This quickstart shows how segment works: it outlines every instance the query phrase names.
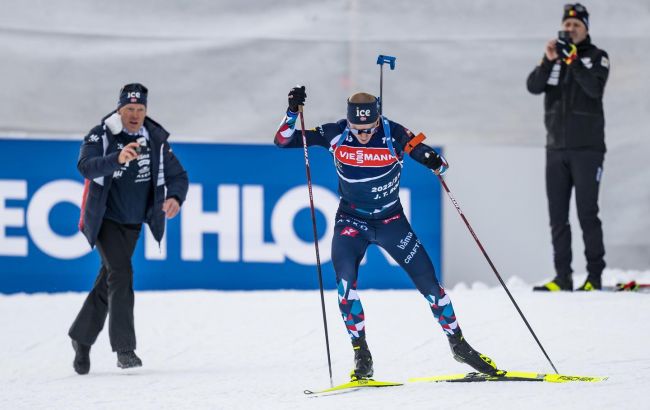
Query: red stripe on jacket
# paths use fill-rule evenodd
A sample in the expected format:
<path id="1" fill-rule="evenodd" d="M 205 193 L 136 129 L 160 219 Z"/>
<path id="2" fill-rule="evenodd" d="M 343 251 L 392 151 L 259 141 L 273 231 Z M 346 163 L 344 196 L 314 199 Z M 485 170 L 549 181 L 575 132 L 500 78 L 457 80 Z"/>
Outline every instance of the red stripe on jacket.
<path id="1" fill-rule="evenodd" d="M 88 179 L 85 179 L 83 192 L 82 196 L 82 200 L 80 216 L 78 227 L 80 231 L 83 230 L 84 224 L 84 217 L 87 200 L 88 195 L 89 191 L 90 182 L 92 182 Z"/>

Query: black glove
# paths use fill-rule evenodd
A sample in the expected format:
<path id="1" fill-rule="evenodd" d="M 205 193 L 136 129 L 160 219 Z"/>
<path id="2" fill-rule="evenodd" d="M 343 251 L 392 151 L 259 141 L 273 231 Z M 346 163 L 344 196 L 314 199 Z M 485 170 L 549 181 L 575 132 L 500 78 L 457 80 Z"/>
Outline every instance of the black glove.
<path id="1" fill-rule="evenodd" d="M 294 112 L 298 112 L 300 105 L 304 105 L 306 97 L 305 86 L 301 86 L 299 87 L 293 87 L 288 95 L 288 107 L 290 111 Z"/>
<path id="2" fill-rule="evenodd" d="M 564 61 L 568 66 L 578 57 L 577 53 L 577 49 L 576 45 L 572 43 L 570 39 L 558 39 L 556 43 L 556 51 L 560 59 Z"/>
<path id="3" fill-rule="evenodd" d="M 449 166 L 445 158 L 433 151 L 431 152 L 427 152 L 424 159 L 423 164 L 436 173 L 436 175 L 443 175 L 449 167 Z"/>

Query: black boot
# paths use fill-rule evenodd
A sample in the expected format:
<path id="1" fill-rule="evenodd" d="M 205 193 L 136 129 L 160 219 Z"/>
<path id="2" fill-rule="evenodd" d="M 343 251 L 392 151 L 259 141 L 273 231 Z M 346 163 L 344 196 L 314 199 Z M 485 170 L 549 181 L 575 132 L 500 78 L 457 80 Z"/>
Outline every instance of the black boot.
<path id="1" fill-rule="evenodd" d="M 350 375 L 352 379 L 356 379 L 369 378 L 373 376 L 373 364 L 372 357 L 364 336 L 353 340 L 352 343 L 355 354 L 354 358 L 355 366 Z"/>
<path id="2" fill-rule="evenodd" d="M 600 275 L 593 275 L 589 274 L 587 278 L 583 285 L 576 289 L 578 291 L 587 291 L 602 290 L 601 277 Z"/>
<path id="3" fill-rule="evenodd" d="M 496 375 L 498 371 L 495 363 L 488 357 L 476 351 L 469 345 L 461 334 L 457 333 L 457 334 L 449 337 L 450 348 L 456 361 L 467 364 L 479 372 L 490 375 Z"/>
<path id="4" fill-rule="evenodd" d="M 84 375 L 89 373 L 90 365 L 90 361 L 89 354 L 91 346 L 78 343 L 74 338 L 72 341 L 72 346 L 75 352 L 75 357 L 73 363 L 73 367 L 76 372 L 80 375 Z"/>
<path id="5" fill-rule="evenodd" d="M 549 292 L 564 291 L 573 291 L 573 282 L 571 276 L 557 276 L 552 280 L 544 284 L 533 288 L 534 291 L 545 291 Z"/>
<path id="6" fill-rule="evenodd" d="M 127 351 L 123 352 L 117 352 L 117 366 L 123 369 L 138 367 L 142 367 L 142 362 L 140 358 L 136 355 L 134 351 Z"/>

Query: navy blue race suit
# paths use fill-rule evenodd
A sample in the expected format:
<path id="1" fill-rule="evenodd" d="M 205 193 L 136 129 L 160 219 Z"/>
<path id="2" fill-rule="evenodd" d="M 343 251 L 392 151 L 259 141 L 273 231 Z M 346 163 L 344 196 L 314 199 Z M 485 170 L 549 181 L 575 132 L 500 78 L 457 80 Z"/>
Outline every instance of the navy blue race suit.
<path id="1" fill-rule="evenodd" d="M 357 292 L 358 268 L 369 244 L 376 244 L 386 250 L 410 276 L 418 290 L 425 296 L 435 317 L 447 336 L 458 335 L 460 331 L 450 299 L 437 280 L 434 267 L 423 246 L 413 231 L 403 211 L 399 198 L 399 193 L 402 159 L 407 146 L 413 160 L 424 163 L 427 156 L 434 155 L 441 165 L 443 160 L 433 149 L 422 143 L 410 144 L 416 137 L 407 129 L 401 125 L 381 117 L 380 124 L 368 143 L 362 144 L 347 130 L 347 120 L 324 124 L 312 130 L 305 130 L 307 146 L 320 146 L 326 148 L 332 153 L 339 182 L 340 203 L 336 219 L 331 253 L 337 280 L 339 307 L 348 332 L 353 341 L 365 336 L 364 311 Z M 295 132 L 296 113 L 288 111 L 275 136 L 275 144 L 281 148 L 302 148 L 301 132 Z"/>

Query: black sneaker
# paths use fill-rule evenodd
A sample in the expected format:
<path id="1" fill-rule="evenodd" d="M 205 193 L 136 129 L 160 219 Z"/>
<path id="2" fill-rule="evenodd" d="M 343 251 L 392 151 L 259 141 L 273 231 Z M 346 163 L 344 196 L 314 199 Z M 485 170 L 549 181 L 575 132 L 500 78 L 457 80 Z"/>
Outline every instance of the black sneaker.
<path id="1" fill-rule="evenodd" d="M 600 276 L 595 276 L 589 275 L 583 285 L 576 289 L 578 291 L 591 291 L 600 290 L 602 289 L 601 278 Z"/>
<path id="2" fill-rule="evenodd" d="M 556 276 L 553 280 L 549 282 L 539 286 L 535 286 L 532 291 L 545 291 L 549 292 L 566 291 L 573 291 L 573 280 L 569 277 L 564 277 Z"/>
<path id="3" fill-rule="evenodd" d="M 74 338 L 71 342 L 73 348 L 75 352 L 75 357 L 73 363 L 73 367 L 76 372 L 80 375 L 84 375 L 89 373 L 90 365 L 90 361 L 89 354 L 91 346 L 78 343 Z"/>
<path id="4" fill-rule="evenodd" d="M 469 345 L 461 334 L 457 334 L 449 337 L 449 341 L 453 356 L 456 361 L 467 364 L 479 372 L 490 375 L 498 375 L 498 370 L 496 364 L 488 357 L 476 351 Z"/>
<path id="5" fill-rule="evenodd" d="M 134 351 L 127 351 L 123 352 L 117 352 L 117 367 L 124 369 L 138 367 L 142 367 L 142 362 L 140 358 L 136 355 Z"/>
<path id="6" fill-rule="evenodd" d="M 352 343 L 355 354 L 354 360 L 355 362 L 355 368 L 351 371 L 350 375 L 352 379 L 358 379 L 369 378 L 373 376 L 373 364 L 372 357 L 364 336 L 353 340 Z"/>

